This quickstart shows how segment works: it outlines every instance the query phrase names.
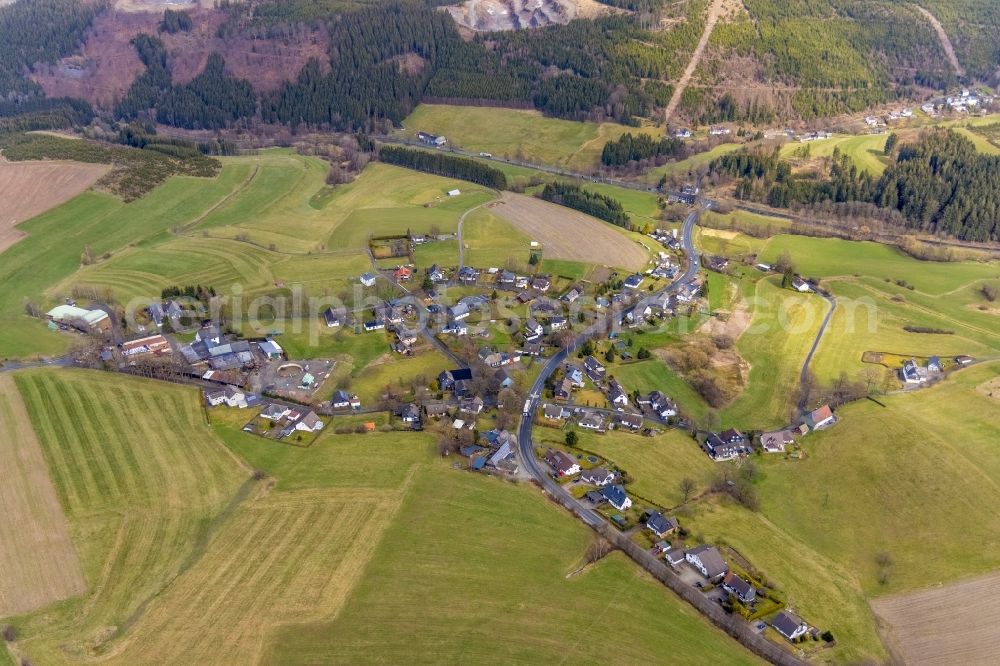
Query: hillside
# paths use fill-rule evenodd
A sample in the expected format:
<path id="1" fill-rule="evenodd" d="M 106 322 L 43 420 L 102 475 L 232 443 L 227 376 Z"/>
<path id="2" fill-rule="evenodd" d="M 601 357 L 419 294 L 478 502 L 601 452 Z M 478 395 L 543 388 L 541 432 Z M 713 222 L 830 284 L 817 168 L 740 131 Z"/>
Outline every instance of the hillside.
<path id="1" fill-rule="evenodd" d="M 398 125 L 420 100 L 468 102 L 536 109 L 555 117 L 637 123 L 640 118 L 711 122 L 809 119 L 866 109 L 900 99 L 917 99 L 960 82 L 994 83 L 998 57 L 988 40 L 1000 27 L 996 11 L 940 0 L 921 7 L 894 1 L 836 0 L 826 3 L 750 0 L 742 4 L 697 0 L 687 3 L 605 3 L 619 8 L 611 13 L 593 7 L 537 8 L 546 18 L 510 19 L 520 30 L 470 31 L 432 1 L 392 0 L 377 3 L 256 1 L 174 12 L 169 23 L 161 11 L 125 11 L 80 0 L 42 0 L 36 4 L 21 2 L 0 8 L 0 97 L 12 93 L 84 99 L 107 118 L 156 118 L 159 122 L 194 129 L 266 123 L 360 129 Z M 47 17 L 46 12 L 59 12 L 61 20 L 35 44 L 22 43 L 14 36 Z M 470 11 L 509 15 L 517 7 L 449 7 L 465 22 Z"/>

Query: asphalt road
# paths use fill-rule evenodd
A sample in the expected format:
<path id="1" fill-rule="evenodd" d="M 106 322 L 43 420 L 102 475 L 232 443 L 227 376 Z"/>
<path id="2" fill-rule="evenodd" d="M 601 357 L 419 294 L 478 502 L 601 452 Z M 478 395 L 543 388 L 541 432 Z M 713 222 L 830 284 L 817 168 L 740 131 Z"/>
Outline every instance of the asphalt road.
<path id="1" fill-rule="evenodd" d="M 693 230 L 700 214 L 699 208 L 689 214 L 684 223 L 682 233 L 682 243 L 687 256 L 687 268 L 681 276 L 665 288 L 652 294 L 631 307 L 609 313 L 609 320 L 605 319 L 581 332 L 568 347 L 564 348 L 550 358 L 531 387 L 527 404 L 519 426 L 518 435 L 519 458 L 523 467 L 545 492 L 559 499 L 562 504 L 569 507 L 587 524 L 594 527 L 606 522 L 603 517 L 572 496 L 552 479 L 535 456 L 532 437 L 532 426 L 546 381 L 567 359 L 584 342 L 604 332 L 609 324 L 619 325 L 628 311 L 635 308 L 641 308 L 647 303 L 664 294 L 673 293 L 692 282 L 697 275 L 699 264 L 699 259 L 693 240 Z"/>

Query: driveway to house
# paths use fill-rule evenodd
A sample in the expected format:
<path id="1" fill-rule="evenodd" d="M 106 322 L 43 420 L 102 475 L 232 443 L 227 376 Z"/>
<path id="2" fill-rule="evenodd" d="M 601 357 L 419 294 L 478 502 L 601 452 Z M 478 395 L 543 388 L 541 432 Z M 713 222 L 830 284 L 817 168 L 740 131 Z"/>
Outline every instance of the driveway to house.
<path id="1" fill-rule="evenodd" d="M 829 304 L 829 309 L 825 316 L 804 362 L 800 374 L 800 391 L 801 395 L 798 407 L 802 413 L 806 410 L 808 396 L 804 389 L 807 379 L 809 366 L 816 350 L 836 308 L 836 300 L 831 294 L 822 294 L 822 296 Z"/>

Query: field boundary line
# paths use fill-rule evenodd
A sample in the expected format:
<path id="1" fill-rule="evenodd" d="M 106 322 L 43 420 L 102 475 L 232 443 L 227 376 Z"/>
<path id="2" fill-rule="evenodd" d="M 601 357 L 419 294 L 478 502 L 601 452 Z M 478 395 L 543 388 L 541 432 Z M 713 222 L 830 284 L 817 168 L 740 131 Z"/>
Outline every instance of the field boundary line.
<path id="1" fill-rule="evenodd" d="M 260 169 L 259 162 L 254 165 L 253 171 L 231 191 L 207 210 L 193 220 L 185 224 L 180 227 L 181 234 L 192 229 L 203 221 L 210 215 L 222 206 L 229 202 L 233 197 L 237 196 L 245 190 L 256 178 Z"/>

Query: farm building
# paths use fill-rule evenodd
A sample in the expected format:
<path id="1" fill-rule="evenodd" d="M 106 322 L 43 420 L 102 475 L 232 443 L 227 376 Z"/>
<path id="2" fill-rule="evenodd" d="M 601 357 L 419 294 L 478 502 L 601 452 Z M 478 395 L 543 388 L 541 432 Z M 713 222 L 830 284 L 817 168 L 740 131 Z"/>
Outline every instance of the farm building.
<path id="1" fill-rule="evenodd" d="M 101 310 L 88 310 L 70 305 L 59 305 L 48 312 L 47 316 L 53 321 L 85 331 L 109 331 L 111 327 L 111 322 L 107 313 Z"/>

